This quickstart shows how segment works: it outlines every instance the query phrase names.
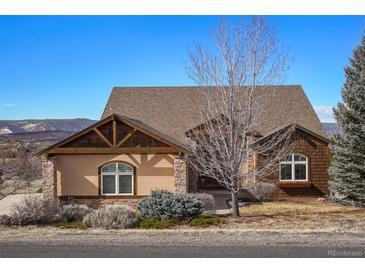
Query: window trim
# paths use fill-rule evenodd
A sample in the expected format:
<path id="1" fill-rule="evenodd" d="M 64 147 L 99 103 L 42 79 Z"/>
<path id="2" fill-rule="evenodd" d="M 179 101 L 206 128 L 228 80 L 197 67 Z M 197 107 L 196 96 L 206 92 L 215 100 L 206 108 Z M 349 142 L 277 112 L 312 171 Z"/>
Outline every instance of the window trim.
<path id="1" fill-rule="evenodd" d="M 288 154 L 283 156 L 282 158 L 288 157 L 290 155 L 291 157 L 291 161 L 285 161 L 279 160 L 279 181 L 282 182 L 308 182 L 308 176 L 309 170 L 308 159 L 309 158 L 304 155 L 297 153 L 292 153 L 292 154 Z M 298 164 L 305 164 L 306 168 L 306 178 L 304 179 L 295 179 L 295 165 Z M 290 179 L 281 179 L 281 165 L 284 164 L 290 164 L 291 166 L 292 178 Z M 304 157 L 305 159 L 305 161 L 295 161 L 294 158 L 296 155 L 299 156 Z"/>
<path id="2" fill-rule="evenodd" d="M 103 196 L 133 196 L 134 194 L 134 174 L 135 170 L 134 166 L 124 162 L 109 162 L 111 163 L 107 163 L 100 167 L 100 180 L 101 184 L 100 189 L 101 190 L 100 194 Z M 119 193 L 119 175 L 130 175 L 132 176 L 131 181 L 132 179 L 131 193 Z M 115 187 L 116 193 L 103 193 L 103 175 L 111 175 L 115 176 Z M 107 166 L 113 164 L 117 165 L 116 166 L 116 171 L 114 172 L 103 172 L 102 169 Z M 124 165 L 128 166 L 132 168 L 132 172 L 131 173 L 127 172 L 119 172 L 119 165 Z"/>

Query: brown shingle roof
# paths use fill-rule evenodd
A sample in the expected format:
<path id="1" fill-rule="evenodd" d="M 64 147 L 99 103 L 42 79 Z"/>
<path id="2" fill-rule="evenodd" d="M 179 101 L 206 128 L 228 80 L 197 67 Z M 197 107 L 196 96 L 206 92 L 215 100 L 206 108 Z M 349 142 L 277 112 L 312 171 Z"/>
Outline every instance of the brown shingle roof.
<path id="1" fill-rule="evenodd" d="M 102 119 L 114 113 L 136 119 L 173 138 L 180 142 L 185 143 L 185 132 L 202 122 L 200 111 L 204 104 L 204 97 L 202 87 L 114 87 L 103 112 Z M 267 110 L 261 124 L 257 129 L 263 136 L 275 129 L 287 124 L 295 123 L 325 137 L 325 132 L 322 125 L 312 107 L 301 86 L 295 85 L 289 86 L 272 86 L 264 92 L 272 92 L 272 97 L 271 108 Z"/>

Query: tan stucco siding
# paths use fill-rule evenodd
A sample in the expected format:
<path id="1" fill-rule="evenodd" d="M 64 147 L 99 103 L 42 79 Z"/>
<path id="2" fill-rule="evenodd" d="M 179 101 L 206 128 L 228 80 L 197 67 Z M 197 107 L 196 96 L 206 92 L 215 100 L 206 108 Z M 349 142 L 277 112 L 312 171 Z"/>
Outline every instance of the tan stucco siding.
<path id="1" fill-rule="evenodd" d="M 57 196 L 94 196 L 99 194 L 99 168 L 105 164 L 115 161 L 120 161 L 128 163 L 135 167 L 135 177 L 134 181 L 135 185 L 135 195 L 148 195 L 154 189 L 164 189 L 175 192 L 174 179 L 174 162 L 173 164 L 174 155 L 168 154 L 125 154 L 121 155 L 56 155 L 57 186 Z"/>

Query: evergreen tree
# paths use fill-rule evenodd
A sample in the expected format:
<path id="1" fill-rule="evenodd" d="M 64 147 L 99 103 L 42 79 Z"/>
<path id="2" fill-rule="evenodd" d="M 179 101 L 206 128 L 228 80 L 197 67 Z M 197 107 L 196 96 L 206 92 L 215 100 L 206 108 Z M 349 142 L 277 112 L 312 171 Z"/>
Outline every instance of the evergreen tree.
<path id="1" fill-rule="evenodd" d="M 354 50 L 352 58 L 350 58 L 350 63 L 345 69 L 345 82 L 341 92 L 343 102 L 338 104 L 334 111 L 334 116 L 337 122 L 339 133 L 334 137 L 333 152 L 333 157 L 330 170 L 331 180 L 330 188 L 331 190 L 331 199 L 339 203 L 351 205 L 365 207 L 365 36 L 363 36 L 361 45 Z"/>

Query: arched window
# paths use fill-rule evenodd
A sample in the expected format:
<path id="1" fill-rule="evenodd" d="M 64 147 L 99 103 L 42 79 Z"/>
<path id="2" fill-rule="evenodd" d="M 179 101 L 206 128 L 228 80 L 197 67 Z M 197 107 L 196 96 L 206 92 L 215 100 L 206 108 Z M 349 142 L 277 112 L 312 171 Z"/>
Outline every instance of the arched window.
<path id="1" fill-rule="evenodd" d="M 281 157 L 279 171 L 280 181 L 307 181 L 308 179 L 308 159 L 306 156 L 298 154 L 292 154 Z"/>
<path id="2" fill-rule="evenodd" d="M 117 162 L 119 163 L 113 163 L 105 165 L 101 169 L 101 191 L 102 195 L 133 195 L 134 170 L 133 167 L 127 164 Z"/>

